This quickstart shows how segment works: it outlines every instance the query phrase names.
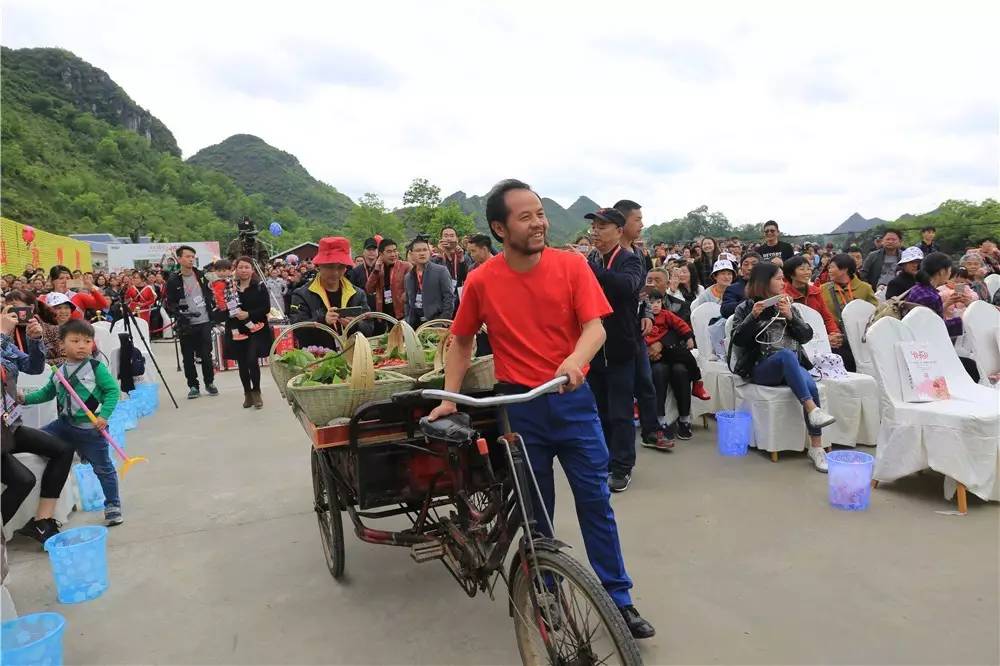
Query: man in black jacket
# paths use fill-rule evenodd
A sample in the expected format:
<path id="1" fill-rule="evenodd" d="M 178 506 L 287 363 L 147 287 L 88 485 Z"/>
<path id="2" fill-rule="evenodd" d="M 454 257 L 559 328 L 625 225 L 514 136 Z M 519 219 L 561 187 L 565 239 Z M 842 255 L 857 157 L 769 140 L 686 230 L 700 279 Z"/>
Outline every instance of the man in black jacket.
<path id="1" fill-rule="evenodd" d="M 213 292 L 201 272 L 195 267 L 196 251 L 187 245 L 178 247 L 176 254 L 180 269 L 172 274 L 166 284 L 166 309 L 174 319 L 181 350 L 185 375 L 189 387 L 188 400 L 200 397 L 200 390 L 195 361 L 196 357 L 201 359 L 202 375 L 207 393 L 211 396 L 219 395 L 214 383 L 214 370 L 212 362 L 212 325 L 226 315 L 217 309 Z"/>
<path id="2" fill-rule="evenodd" d="M 634 253 L 621 246 L 625 217 L 615 208 L 603 208 L 584 217 L 592 221 L 593 252 L 588 261 L 614 312 L 603 320 L 606 336 L 605 344 L 594 358 L 589 378 L 595 395 L 598 411 L 610 453 L 609 474 L 609 487 L 612 492 L 622 492 L 628 488 L 635 461 L 635 428 L 633 420 L 633 404 L 636 359 L 640 334 L 638 316 L 639 292 L 644 282 L 644 273 L 641 261 Z"/>
<path id="3" fill-rule="evenodd" d="M 378 257 L 378 243 L 374 237 L 365 239 L 363 248 L 362 259 L 362 263 L 349 270 L 347 275 L 352 284 L 360 291 L 366 291 L 366 287 L 368 280 L 375 271 L 375 267 Z M 376 307 L 375 294 L 367 294 L 369 310 L 374 310 Z"/>
<path id="4" fill-rule="evenodd" d="M 289 310 L 289 318 L 292 323 L 311 321 L 325 324 L 340 333 L 352 318 L 339 314 L 342 308 L 359 308 L 362 313 L 369 310 L 367 297 L 363 290 L 358 290 L 346 276 L 347 271 L 353 264 L 349 240 L 342 237 L 327 237 L 320 240 L 318 253 L 312 261 L 318 268 L 318 273 L 314 279 L 295 290 L 292 294 Z M 299 347 L 316 345 L 332 349 L 337 348 L 337 342 L 321 330 L 305 328 L 294 332 Z M 351 330 L 367 336 L 372 334 L 373 322 L 366 319 Z"/>

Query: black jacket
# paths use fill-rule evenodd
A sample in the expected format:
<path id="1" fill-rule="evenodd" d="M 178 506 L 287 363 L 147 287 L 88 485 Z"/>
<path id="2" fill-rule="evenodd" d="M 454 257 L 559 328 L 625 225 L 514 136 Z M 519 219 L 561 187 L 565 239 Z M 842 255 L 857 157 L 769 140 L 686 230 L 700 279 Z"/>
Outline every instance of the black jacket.
<path id="1" fill-rule="evenodd" d="M 886 300 L 900 295 L 907 291 L 917 283 L 914 276 L 904 271 L 900 271 L 888 284 L 886 289 L 885 296 Z"/>
<path id="2" fill-rule="evenodd" d="M 317 322 L 325 325 L 325 318 L 328 309 L 325 300 L 326 294 L 319 282 L 319 275 L 310 282 L 299 287 L 292 292 L 288 314 L 289 319 L 292 323 L 309 322 Z M 356 289 L 346 276 L 341 280 L 341 303 L 331 304 L 332 307 L 361 307 L 365 312 L 369 311 L 367 298 L 365 292 Z M 333 349 L 339 346 L 327 333 L 315 328 L 305 328 L 294 331 L 299 348 L 314 345 Z M 371 336 L 373 332 L 373 321 L 368 319 L 351 328 L 352 332 L 359 332 L 366 336 Z"/>
<path id="3" fill-rule="evenodd" d="M 608 365 L 633 359 L 637 352 L 640 337 L 639 316 L 639 293 L 644 283 L 644 272 L 642 263 L 637 255 L 623 248 L 617 253 L 609 267 L 605 267 L 606 258 L 595 251 L 591 256 L 589 263 L 613 310 L 612 314 L 602 320 L 607 337 L 603 347 L 596 356 L 593 363 L 595 368 L 600 368 Z"/>
<path id="4" fill-rule="evenodd" d="M 749 378 L 758 362 L 762 359 L 761 345 L 756 339 L 778 313 L 777 308 L 773 306 L 764 309 L 758 318 L 752 315 L 754 301 L 747 299 L 737 307 L 733 315 L 734 321 L 729 349 L 727 351 L 729 363 L 734 373 L 744 378 Z M 799 343 L 797 354 L 800 365 L 807 369 L 811 369 L 812 365 L 801 346 L 812 340 L 813 332 L 811 328 L 793 306 L 792 311 L 793 319 L 786 322 L 785 334 Z M 731 358 L 734 346 L 741 348 L 734 366 Z"/>
<path id="5" fill-rule="evenodd" d="M 225 324 L 225 336 L 223 340 L 223 357 L 232 360 L 241 360 L 247 357 L 246 347 L 252 345 L 256 359 L 268 357 L 273 339 L 273 332 L 269 324 L 268 317 L 271 307 L 269 294 L 263 282 L 252 284 L 244 291 L 237 294 L 238 303 L 241 309 L 247 312 L 250 317 L 246 320 L 240 320 L 236 318 L 227 316 Z M 249 335 L 247 340 L 233 340 L 232 331 L 242 325 L 245 330 L 250 323 L 261 323 L 266 324 L 263 328 Z"/>
<path id="6" fill-rule="evenodd" d="M 166 296 L 164 307 L 174 320 L 179 334 L 184 334 L 190 327 L 189 319 L 186 313 L 187 305 L 181 305 L 184 296 L 183 278 L 179 270 L 172 273 L 166 283 Z M 201 288 L 210 323 L 222 323 L 229 314 L 217 308 L 214 293 L 204 277 L 204 273 L 193 267 L 194 274 Z"/>
<path id="7" fill-rule="evenodd" d="M 347 274 L 348 278 L 357 289 L 363 292 L 366 291 L 367 280 L 369 276 L 369 272 L 363 263 L 349 270 Z M 367 297 L 369 310 L 375 310 L 375 294 L 368 294 Z"/>

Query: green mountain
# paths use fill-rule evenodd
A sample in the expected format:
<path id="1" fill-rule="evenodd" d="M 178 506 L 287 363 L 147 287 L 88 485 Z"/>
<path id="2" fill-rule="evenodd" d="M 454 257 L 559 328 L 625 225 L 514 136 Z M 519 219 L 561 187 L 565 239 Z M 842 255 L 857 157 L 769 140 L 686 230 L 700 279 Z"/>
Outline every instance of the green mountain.
<path id="1" fill-rule="evenodd" d="M 286 230 L 280 241 L 262 233 L 262 238 L 281 248 L 323 236 L 329 225 L 316 223 L 287 208 L 275 212 L 260 194 L 249 196 L 225 174 L 181 161 L 174 136 L 161 122 L 137 105 L 108 75 L 63 49 L 2 49 L 0 56 L 0 151 L 0 208 L 5 217 L 55 233 L 108 232 L 123 236 L 138 232 L 165 241 L 216 240 L 226 244 L 235 234 L 235 221 L 245 215 L 264 223 L 276 218 Z"/>
<path id="2" fill-rule="evenodd" d="M 570 242 L 586 231 L 589 225 L 583 216 L 601 207 L 586 196 L 580 196 L 568 209 L 564 208 L 557 202 L 548 198 L 542 198 L 542 203 L 550 223 L 549 237 L 553 244 L 562 244 Z M 485 218 L 485 197 L 477 195 L 469 196 L 460 190 L 445 198 L 441 204 L 455 203 L 466 213 L 474 216 L 477 228 L 486 233 L 490 233 Z"/>
<path id="3" fill-rule="evenodd" d="M 248 194 L 262 194 L 264 203 L 275 209 L 288 208 L 300 216 L 315 222 L 341 227 L 354 204 L 351 199 L 334 188 L 313 178 L 295 156 L 275 148 L 256 136 L 238 133 L 215 145 L 202 149 L 188 159 L 188 163 L 216 170 L 228 176 Z"/>
<path id="4" fill-rule="evenodd" d="M 144 137 L 155 150 L 180 157 L 181 152 L 173 135 L 161 121 L 135 103 L 104 71 L 93 66 L 65 50 L 53 48 L 28 48 L 16 50 L 2 47 L 3 88 L 4 103 L 11 99 L 22 102 L 38 113 L 50 113 L 54 105 L 66 104 L 81 113 L 86 112 L 111 125 L 130 130 Z"/>

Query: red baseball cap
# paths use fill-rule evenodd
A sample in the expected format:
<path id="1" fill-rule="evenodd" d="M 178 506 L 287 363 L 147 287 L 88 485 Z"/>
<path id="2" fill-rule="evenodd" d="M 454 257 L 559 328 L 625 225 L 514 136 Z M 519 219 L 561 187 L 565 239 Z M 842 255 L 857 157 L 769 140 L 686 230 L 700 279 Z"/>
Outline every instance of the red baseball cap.
<path id="1" fill-rule="evenodd" d="M 339 264 L 350 267 L 354 266 L 354 260 L 351 253 L 350 243 L 348 239 L 344 237 L 326 237 L 320 239 L 318 252 L 312 261 L 314 265 L 335 264 Z"/>

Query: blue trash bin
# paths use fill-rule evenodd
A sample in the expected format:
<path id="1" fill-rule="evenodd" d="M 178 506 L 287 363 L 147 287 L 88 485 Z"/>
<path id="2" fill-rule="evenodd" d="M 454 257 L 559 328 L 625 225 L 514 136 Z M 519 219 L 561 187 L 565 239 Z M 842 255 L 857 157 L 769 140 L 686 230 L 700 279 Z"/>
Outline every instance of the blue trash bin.
<path id="1" fill-rule="evenodd" d="M 74 465 L 73 469 L 77 484 L 81 502 L 81 509 L 86 512 L 103 510 L 105 501 L 105 497 L 98 478 L 94 474 L 92 466 L 88 463 L 81 463 Z"/>
<path id="2" fill-rule="evenodd" d="M 848 450 L 838 450 L 827 454 L 828 472 L 828 496 L 831 506 L 844 511 L 864 511 L 869 507 L 874 457 L 867 453 Z"/>
<path id="3" fill-rule="evenodd" d="M 70 529 L 51 537 L 44 544 L 44 549 L 48 552 L 56 585 L 58 601 L 65 604 L 78 603 L 99 597 L 109 586 L 106 550 L 107 528 L 102 526 L 87 526 Z"/>
<path id="4" fill-rule="evenodd" d="M 59 666 L 63 663 L 62 638 L 65 626 L 65 620 L 60 614 L 52 612 L 44 612 L 23 616 L 3 623 L 0 627 L 0 644 L 2 648 L 0 655 L 0 662 L 6 666 L 48 665 Z"/>
<path id="5" fill-rule="evenodd" d="M 718 428 L 717 437 L 718 450 L 720 455 L 730 457 L 747 455 L 748 449 L 752 436 L 752 427 L 751 414 L 747 412 L 735 411 L 723 411 L 715 413 Z"/>

